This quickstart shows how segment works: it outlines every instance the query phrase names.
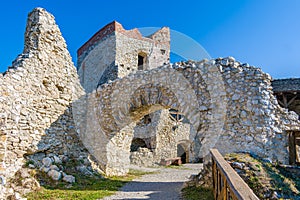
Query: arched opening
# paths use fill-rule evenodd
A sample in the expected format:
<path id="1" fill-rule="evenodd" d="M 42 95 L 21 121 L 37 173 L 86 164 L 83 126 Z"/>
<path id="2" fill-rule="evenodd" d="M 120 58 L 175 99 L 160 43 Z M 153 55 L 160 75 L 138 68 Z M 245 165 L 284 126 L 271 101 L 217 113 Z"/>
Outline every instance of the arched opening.
<path id="1" fill-rule="evenodd" d="M 138 151 L 139 148 L 147 148 L 146 142 L 142 139 L 140 138 L 133 138 L 132 143 L 131 141 L 130 151 L 133 152 Z"/>
<path id="2" fill-rule="evenodd" d="M 178 144 L 177 147 L 177 157 L 180 157 L 181 159 L 181 161 L 184 165 L 186 162 L 186 154 L 185 150 L 181 144 Z"/>
<path id="3" fill-rule="evenodd" d="M 112 175 L 126 174 L 132 161 L 138 164 L 146 165 L 154 163 L 155 165 L 160 163 L 162 159 L 177 158 L 177 144 L 188 140 L 191 148 L 189 158 L 192 163 L 199 155 L 198 141 L 196 139 L 201 117 L 201 112 L 198 112 L 198 104 L 197 97 L 191 89 L 189 83 L 185 81 L 180 74 L 173 73 L 177 80 L 183 80 L 182 85 L 177 90 L 178 85 L 174 85 L 174 77 L 169 77 L 170 69 L 161 72 L 148 74 L 138 73 L 132 75 L 137 77 L 137 79 L 129 77 L 117 81 L 107 95 L 104 87 L 98 89 L 95 97 L 101 102 L 109 102 L 111 106 L 97 106 L 97 117 L 100 126 L 97 130 L 101 130 L 106 135 L 107 146 L 103 146 L 105 153 L 103 157 L 96 142 L 91 149 L 99 161 L 103 162 L 102 166 L 105 173 Z M 146 144 L 151 143 L 151 149 L 138 147 L 141 151 L 131 152 L 131 143 L 134 138 L 138 138 L 143 139 Z M 169 109 L 172 108 L 179 111 L 176 117 L 176 121 L 171 119 Z M 119 89 L 123 85 L 130 85 L 130 87 Z M 150 117 L 143 117 L 148 114 Z M 141 129 L 140 133 L 136 129 Z M 187 88 L 184 90 L 180 89 L 181 88 Z"/>
<path id="4" fill-rule="evenodd" d="M 187 145 L 183 143 L 179 143 L 181 144 L 177 144 L 177 157 L 180 157 L 183 164 L 188 163 L 189 161 L 189 152 L 188 145 Z"/>

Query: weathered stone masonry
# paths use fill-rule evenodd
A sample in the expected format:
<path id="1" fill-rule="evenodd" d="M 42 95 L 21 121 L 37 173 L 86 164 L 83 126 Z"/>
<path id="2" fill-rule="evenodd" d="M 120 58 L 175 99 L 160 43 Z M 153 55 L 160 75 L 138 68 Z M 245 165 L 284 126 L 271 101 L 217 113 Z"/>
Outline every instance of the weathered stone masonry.
<path id="1" fill-rule="evenodd" d="M 119 78 L 125 77 L 130 73 L 135 73 L 140 70 L 147 70 L 155 68 L 169 62 L 170 44 L 170 36 L 169 29 L 165 27 L 161 29 L 149 36 L 143 37 L 137 29 L 129 30 L 125 30 L 120 23 L 114 21 L 104 27 L 98 32 L 78 50 L 78 72 L 81 78 L 81 82 L 86 91 L 90 91 L 95 89 L 99 86 Z M 154 158 L 151 160 L 147 159 L 149 164 L 159 163 L 161 159 L 169 157 L 176 157 L 176 139 L 179 138 L 172 135 L 175 133 L 172 129 L 172 123 L 166 121 L 170 118 L 167 110 L 152 114 L 151 123 L 144 127 L 142 123 L 138 123 L 133 131 L 134 136 L 133 140 L 140 139 L 140 135 L 146 140 L 151 140 L 156 148 L 152 148 L 152 152 L 148 153 Z M 171 140 L 165 142 L 159 137 L 164 137 L 173 138 L 172 143 Z M 185 139 L 188 140 L 189 130 L 184 133 L 179 133 L 186 136 Z M 135 152 L 136 158 L 140 156 Z M 159 122 L 163 119 L 164 123 Z M 179 125 L 180 129 L 183 125 Z M 168 148 L 172 146 L 175 148 Z M 158 123 L 153 123 L 155 121 Z"/>
<path id="2" fill-rule="evenodd" d="M 294 113 L 289 113 L 278 105 L 276 99 L 272 94 L 271 77 L 259 69 L 241 64 L 232 58 L 211 60 L 207 62 L 191 62 L 168 65 L 148 71 L 138 72 L 100 87 L 94 92 L 88 95 L 87 100 L 91 102 L 91 109 L 97 108 L 95 114 L 91 114 L 92 110 L 87 110 L 87 119 L 97 119 L 98 122 L 87 120 L 88 133 L 95 133 L 90 135 L 85 134 L 82 140 L 89 150 L 99 160 L 104 161 L 103 169 L 108 173 L 115 174 L 125 173 L 129 169 L 124 168 L 129 162 L 129 147 L 126 143 L 134 137 L 132 133 L 126 135 L 121 131 L 135 124 L 144 115 L 163 108 L 176 108 L 184 114 L 197 131 L 196 135 L 190 135 L 190 140 L 195 146 L 194 153 L 199 157 L 206 157 L 210 148 L 216 147 L 223 153 L 239 151 L 248 151 L 284 163 L 288 163 L 288 143 L 287 130 L 299 130 L 298 116 Z M 106 140 L 99 140 L 95 141 L 96 138 L 106 138 Z M 115 160 L 116 156 L 122 160 Z M 148 85 L 152 87 L 143 87 Z"/>
<path id="3" fill-rule="evenodd" d="M 58 163 L 62 160 L 79 159 L 83 161 L 77 172 L 88 172 L 93 169 L 88 167 L 91 161 L 88 157 L 92 154 L 103 171 L 110 176 L 127 174 L 130 154 L 130 147 L 136 125 L 144 116 L 159 110 L 172 108 L 180 111 L 188 121 L 191 128 L 188 137 L 178 135 L 179 140 L 189 140 L 190 150 L 194 158 L 204 158 L 208 153 L 210 148 L 216 147 L 223 153 L 239 151 L 249 151 L 278 162 L 289 163 L 287 130 L 300 130 L 298 116 L 294 113 L 280 107 L 272 92 L 271 77 L 257 68 L 235 61 L 232 57 L 215 59 L 208 61 L 193 61 L 170 64 L 164 64 L 169 53 L 167 48 L 168 41 L 154 42 L 168 32 L 163 27 L 151 40 L 137 45 L 132 56 L 132 52 L 119 59 L 114 51 L 107 50 L 100 57 L 101 44 L 109 46 L 117 51 L 136 39 L 131 37 L 124 38 L 119 41 L 129 41 L 118 46 L 118 34 L 129 34 L 137 35 L 136 31 L 123 31 L 117 23 L 110 24 L 113 31 L 108 34 L 99 32 L 92 41 L 96 42 L 101 39 L 102 43 L 95 46 L 86 45 L 80 52 L 83 57 L 79 57 L 79 68 L 80 80 L 87 93 L 82 88 L 64 40 L 52 16 L 43 9 L 39 8 L 29 14 L 25 36 L 25 45 L 23 53 L 13 63 L 9 70 L 0 76 L 0 199 L 4 199 L 8 196 L 30 191 L 35 183 L 25 184 L 26 180 L 22 181 L 21 185 L 17 185 L 12 181 L 16 175 L 24 169 L 25 157 L 34 160 L 33 167 L 47 172 L 53 178 L 73 178 L 54 169 L 53 162 Z M 150 56 L 143 64 L 143 70 L 137 70 L 139 57 L 144 58 L 150 55 L 146 46 L 157 48 L 158 65 L 152 66 Z M 111 74 L 112 71 L 112 77 L 107 77 L 101 82 L 101 77 Z M 168 142 L 169 137 L 161 137 L 164 143 Z M 119 27 L 121 31 L 116 33 L 114 27 Z M 85 59 L 91 56 L 98 59 Z"/>
<path id="4" fill-rule="evenodd" d="M 300 120 L 300 78 L 291 78 L 289 79 L 277 79 L 272 81 L 272 85 L 274 93 L 278 101 L 278 102 L 282 107 L 295 112 L 298 114 Z M 289 132 L 289 143 L 290 164 L 294 165 L 296 164 L 300 165 L 300 131 L 296 131 L 294 130 Z"/>
<path id="5" fill-rule="evenodd" d="M 169 62 L 170 46 L 170 36 L 169 29 L 165 27 L 159 30 L 155 33 L 147 37 L 143 37 L 137 29 L 129 30 L 125 30 L 119 22 L 114 21 L 101 29 L 88 41 L 78 50 L 78 59 L 77 63 L 78 73 L 80 77 L 80 81 L 86 92 L 90 92 L 98 87 L 97 86 L 117 78 L 121 78 L 129 74 L 138 70 L 138 67 L 142 67 L 143 70 L 157 67 Z M 138 66 L 138 57 L 143 57 L 143 64 Z"/>
<path id="6" fill-rule="evenodd" d="M 300 78 L 293 78 L 289 79 L 277 79 L 272 81 L 272 85 L 274 93 L 276 96 L 280 105 L 283 107 L 288 109 L 294 111 L 300 116 Z"/>
<path id="7" fill-rule="evenodd" d="M 70 154 L 71 148 L 66 145 L 78 145 L 69 143 L 73 141 L 65 137 L 71 136 L 75 128 L 69 127 L 67 131 L 62 128 L 72 123 L 71 104 L 74 101 L 84 93 L 81 87 L 76 70 L 73 64 L 65 42 L 52 16 L 43 9 L 38 8 L 28 15 L 28 18 L 25 37 L 25 45 L 23 53 L 14 61 L 12 66 L 4 74 L 0 74 L 0 90 L 1 94 L 0 101 L 1 130 L 0 137 L 0 199 L 14 192 L 15 186 L 9 183 L 17 171 L 21 169 L 25 162 L 24 156 L 33 154 L 38 152 L 45 153 L 51 148 L 53 152 L 57 148 L 62 150 L 65 149 L 66 155 Z M 61 119 L 67 123 L 65 125 L 61 123 L 55 123 Z"/>

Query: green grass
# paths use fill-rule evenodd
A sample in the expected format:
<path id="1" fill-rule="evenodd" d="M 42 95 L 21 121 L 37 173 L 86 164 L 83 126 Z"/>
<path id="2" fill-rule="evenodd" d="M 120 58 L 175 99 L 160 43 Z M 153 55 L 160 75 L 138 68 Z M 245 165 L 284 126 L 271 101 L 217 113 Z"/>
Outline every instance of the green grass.
<path id="1" fill-rule="evenodd" d="M 184 199 L 187 200 L 213 200 L 214 198 L 213 194 L 213 190 L 209 188 L 207 188 L 191 186 L 192 187 L 189 187 L 183 188 L 182 193 Z"/>
<path id="2" fill-rule="evenodd" d="M 131 176 L 138 177 L 148 174 L 154 174 L 159 172 L 150 172 L 144 171 L 133 169 L 129 169 L 128 177 L 129 176 L 130 177 Z"/>
<path id="3" fill-rule="evenodd" d="M 105 178 L 100 175 L 96 175 L 91 177 L 87 176 L 81 176 L 72 174 L 76 177 L 76 183 L 70 184 L 60 181 L 53 181 L 49 179 L 46 174 L 40 173 L 37 175 L 39 180 L 44 184 L 39 191 L 34 192 L 30 193 L 26 196 L 28 200 L 35 200 L 39 199 L 52 200 L 71 200 L 75 199 L 82 200 L 92 200 L 102 198 L 114 194 L 121 187 L 128 182 L 138 177 L 150 173 L 136 170 L 130 170 L 128 175 L 120 177 L 107 177 Z"/>
<path id="4" fill-rule="evenodd" d="M 261 187 L 263 186 L 261 184 L 258 177 L 252 176 L 248 179 L 248 184 L 251 189 L 252 187 L 252 190 L 256 191 Z"/>
<path id="5" fill-rule="evenodd" d="M 177 169 L 186 170 L 191 168 L 185 167 L 182 165 L 168 165 L 170 166 L 165 166 L 165 168 Z"/>
<path id="6" fill-rule="evenodd" d="M 273 181 L 274 185 L 274 189 L 278 191 L 281 191 L 284 195 L 291 196 L 295 195 L 295 194 L 299 195 L 300 186 L 300 179 L 294 176 L 290 173 L 284 170 L 284 168 L 279 166 L 280 165 L 273 165 L 269 163 L 264 163 L 263 166 L 266 170 L 268 174 Z"/>
<path id="7" fill-rule="evenodd" d="M 286 199 L 293 199 L 300 194 L 300 178 L 296 176 L 292 173 L 288 171 L 283 167 L 277 164 L 272 164 L 267 162 L 263 162 L 260 158 L 256 157 L 252 157 L 248 154 L 236 154 L 231 154 L 225 155 L 225 159 L 230 160 L 231 162 L 235 161 L 245 163 L 248 168 L 243 170 L 239 172 L 240 175 L 249 186 L 260 199 L 267 199 L 269 198 L 264 196 L 269 193 L 275 191 L 283 198 Z"/>
<path id="8" fill-rule="evenodd" d="M 25 164 L 26 168 L 27 167 L 31 164 L 33 164 L 35 163 L 31 160 L 27 160 Z"/>

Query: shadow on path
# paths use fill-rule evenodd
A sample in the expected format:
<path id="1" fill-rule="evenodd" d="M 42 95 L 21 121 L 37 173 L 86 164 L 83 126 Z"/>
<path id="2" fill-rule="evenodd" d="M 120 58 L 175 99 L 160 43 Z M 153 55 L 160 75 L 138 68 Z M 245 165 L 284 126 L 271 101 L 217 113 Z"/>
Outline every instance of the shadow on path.
<path id="1" fill-rule="evenodd" d="M 115 195 L 105 198 L 106 200 L 127 199 L 132 199 L 130 200 L 139 199 L 148 199 L 167 200 L 171 199 L 172 200 L 181 199 L 181 190 L 185 181 L 187 181 L 192 174 L 198 174 L 202 169 L 202 164 L 186 164 L 179 168 L 158 168 L 157 171 L 159 173 L 145 175 L 127 184 L 118 191 Z"/>

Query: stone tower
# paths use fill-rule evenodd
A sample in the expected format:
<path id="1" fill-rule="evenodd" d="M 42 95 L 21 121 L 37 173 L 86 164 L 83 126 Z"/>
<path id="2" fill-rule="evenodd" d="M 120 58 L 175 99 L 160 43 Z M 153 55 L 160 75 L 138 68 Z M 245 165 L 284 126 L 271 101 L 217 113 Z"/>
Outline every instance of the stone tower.
<path id="1" fill-rule="evenodd" d="M 137 28 L 130 30 L 125 30 L 120 23 L 113 21 L 102 28 L 80 48 L 77 52 L 78 57 L 77 66 L 78 73 L 80 77 L 81 84 L 85 88 L 86 92 L 90 92 L 98 87 L 97 86 L 112 80 L 123 77 L 138 70 L 145 70 L 155 68 L 169 62 L 170 58 L 170 33 L 169 28 L 165 27 L 162 28 L 148 37 L 143 37 Z"/>

